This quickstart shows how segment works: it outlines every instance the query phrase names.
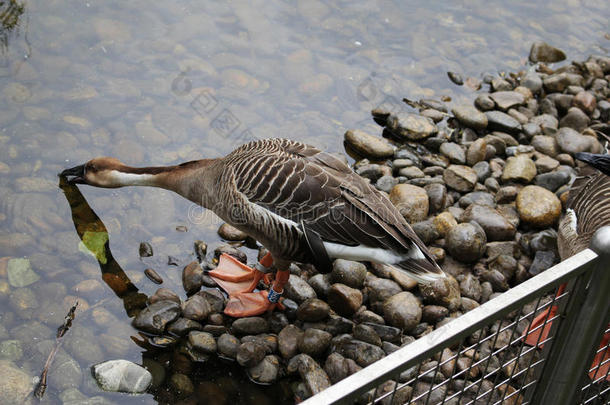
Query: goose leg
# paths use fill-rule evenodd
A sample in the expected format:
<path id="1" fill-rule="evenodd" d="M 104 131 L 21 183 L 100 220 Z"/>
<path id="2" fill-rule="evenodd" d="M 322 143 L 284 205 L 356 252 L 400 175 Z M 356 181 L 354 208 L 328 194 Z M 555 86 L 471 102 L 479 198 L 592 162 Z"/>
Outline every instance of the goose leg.
<path id="1" fill-rule="evenodd" d="M 239 292 L 230 296 L 224 311 L 225 314 L 234 317 L 243 317 L 259 315 L 268 311 L 272 311 L 277 307 L 282 309 L 281 298 L 284 286 L 288 280 L 290 274 L 289 270 L 279 271 L 276 274 L 275 279 L 269 291 L 245 292 Z"/>
<path id="2" fill-rule="evenodd" d="M 254 269 L 240 262 L 231 256 L 226 254 L 222 254 L 217 268 L 208 273 L 219 285 L 222 289 L 226 291 L 230 296 L 242 292 L 252 292 L 257 286 L 258 282 L 263 279 L 269 284 L 269 279 L 266 274 L 256 269 Z M 273 262 L 271 255 L 267 254 L 261 259 L 259 263 L 264 268 L 270 267 Z"/>

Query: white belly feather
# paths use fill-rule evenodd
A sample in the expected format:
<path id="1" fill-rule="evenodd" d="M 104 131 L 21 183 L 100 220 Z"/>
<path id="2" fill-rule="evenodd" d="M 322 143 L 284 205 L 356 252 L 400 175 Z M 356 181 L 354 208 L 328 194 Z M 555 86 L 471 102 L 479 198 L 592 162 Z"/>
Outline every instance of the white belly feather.
<path id="1" fill-rule="evenodd" d="M 324 245 L 330 258 L 338 258 L 357 261 L 369 261 L 388 264 L 395 264 L 410 259 L 425 259 L 425 257 L 419 248 L 414 243 L 411 248 L 411 249 L 404 254 L 398 254 L 389 250 L 378 248 L 373 248 L 361 245 L 355 246 L 350 246 L 329 242 L 323 242 Z"/>

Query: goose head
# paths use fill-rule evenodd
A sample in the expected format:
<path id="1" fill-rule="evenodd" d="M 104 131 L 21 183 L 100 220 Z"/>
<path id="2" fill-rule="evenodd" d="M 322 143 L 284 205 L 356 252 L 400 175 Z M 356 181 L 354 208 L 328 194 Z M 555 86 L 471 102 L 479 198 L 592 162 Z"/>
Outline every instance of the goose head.
<path id="1" fill-rule="evenodd" d="M 588 164 L 606 175 L 610 176 L 610 154 L 597 154 L 582 152 L 573 154 L 575 158 L 584 162 Z"/>
<path id="2" fill-rule="evenodd" d="M 65 176 L 69 183 L 76 184 L 86 184 L 97 187 L 108 188 L 115 188 L 125 186 L 128 174 L 124 170 L 128 167 L 117 159 L 109 157 L 99 157 L 91 160 L 83 164 L 61 171 L 60 176 Z"/>

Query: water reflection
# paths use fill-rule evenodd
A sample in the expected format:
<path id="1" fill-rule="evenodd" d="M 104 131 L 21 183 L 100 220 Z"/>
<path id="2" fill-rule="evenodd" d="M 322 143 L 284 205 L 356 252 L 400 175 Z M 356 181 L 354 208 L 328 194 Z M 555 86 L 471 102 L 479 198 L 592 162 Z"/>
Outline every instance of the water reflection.
<path id="1" fill-rule="evenodd" d="M 20 21 L 25 11 L 25 4 L 17 1 L 18 0 L 10 0 L 6 1 L 0 1 L 0 48 L 4 53 L 8 47 L 9 38 L 11 34 L 18 30 L 20 25 Z"/>
<path id="2" fill-rule="evenodd" d="M 285 404 L 293 402 L 288 380 L 284 380 L 271 387 L 261 387 L 249 382 L 242 368 L 235 363 L 213 357 L 203 363 L 191 362 L 185 352 L 184 346 L 186 338 L 176 339 L 169 337 L 165 340 L 170 344 L 166 347 L 155 344 L 155 340 L 141 333 L 131 337 L 131 340 L 143 349 L 141 353 L 141 361 L 134 360 L 146 367 L 153 373 L 153 385 L 149 391 L 161 403 L 176 403 L 182 396 L 172 387 L 171 378 L 167 374 L 186 374 L 194 384 L 194 395 L 200 403 L 224 404 L 228 403 L 239 404 L 264 403 Z M 100 218 L 91 207 L 77 186 L 67 182 L 65 177 L 60 177 L 59 185 L 70 206 L 73 223 L 81 242 L 78 249 L 87 251 L 96 258 L 101 271 L 102 279 L 121 301 L 128 316 L 133 317 L 146 305 L 147 295 L 141 293 L 112 255 L 108 230 Z M 74 328 L 87 327 L 77 323 Z"/>
<path id="3" fill-rule="evenodd" d="M 93 211 L 76 185 L 68 183 L 65 177 L 60 177 L 59 186 L 62 190 L 70 206 L 73 222 L 78 235 L 81 240 L 81 245 L 91 253 L 97 259 L 102 275 L 102 279 L 122 301 L 128 317 L 134 316 L 136 311 L 144 307 L 148 296 L 138 292 L 138 288 L 134 285 L 110 252 L 110 242 L 107 228 L 97 214 Z"/>

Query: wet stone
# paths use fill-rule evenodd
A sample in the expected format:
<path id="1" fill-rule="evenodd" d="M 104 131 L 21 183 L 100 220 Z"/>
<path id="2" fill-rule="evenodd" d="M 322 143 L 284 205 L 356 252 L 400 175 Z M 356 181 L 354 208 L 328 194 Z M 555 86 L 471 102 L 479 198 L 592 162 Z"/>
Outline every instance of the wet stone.
<path id="1" fill-rule="evenodd" d="M 537 172 L 535 164 L 530 158 L 525 155 L 519 155 L 517 156 L 513 156 L 508 158 L 502 174 L 502 180 L 505 182 L 509 182 L 513 181 L 518 182 L 530 182 L 535 177 Z"/>
<path id="2" fill-rule="evenodd" d="M 352 359 L 347 359 L 340 354 L 333 351 L 327 358 L 324 365 L 324 370 L 330 379 L 330 381 L 334 384 L 352 374 L 362 368 L 356 364 Z"/>
<path id="3" fill-rule="evenodd" d="M 461 218 L 461 222 L 467 222 L 474 221 L 478 223 L 485 232 L 486 239 L 490 241 L 501 240 L 509 240 L 513 238 L 516 232 L 516 228 L 502 215 L 496 210 L 490 207 L 477 204 L 471 204 L 464 212 Z"/>
<path id="4" fill-rule="evenodd" d="M 420 285 L 420 291 L 424 300 L 424 302 L 432 304 L 441 305 L 447 308 L 451 311 L 458 310 L 460 303 L 460 291 L 458 282 L 450 275 L 446 275 L 445 277 L 434 280 L 433 282 Z"/>
<path id="5" fill-rule="evenodd" d="M 420 322 L 422 313 L 421 307 L 422 306 L 418 298 L 409 292 L 401 292 L 394 295 L 384 301 L 383 306 L 384 319 L 393 326 L 400 328 L 406 333 L 410 331 Z"/>
<path id="6" fill-rule="evenodd" d="M 100 387 L 106 391 L 134 393 L 141 393 L 146 391 L 152 382 L 152 376 L 150 372 L 144 368 L 136 364 L 126 360 L 111 360 L 92 366 L 93 375 Z"/>
<path id="7" fill-rule="evenodd" d="M 443 173 L 443 179 L 448 187 L 449 187 L 460 192 L 467 192 L 472 191 L 478 179 L 475 171 L 471 167 L 460 165 L 450 165 Z"/>
<path id="8" fill-rule="evenodd" d="M 167 331 L 172 334 L 179 336 L 186 336 L 189 332 L 197 330 L 202 330 L 203 326 L 198 322 L 194 321 L 190 319 L 180 317 L 170 324 L 168 326 Z"/>
<path id="9" fill-rule="evenodd" d="M 410 140 L 420 140 L 428 137 L 438 132 L 438 130 L 433 121 L 428 118 L 413 114 L 400 112 L 402 113 L 392 114 L 387 118 L 387 128 L 398 136 Z"/>
<path id="10" fill-rule="evenodd" d="M 515 258 L 511 256 L 502 254 L 498 256 L 492 260 L 488 263 L 488 268 L 491 270 L 496 270 L 504 275 L 507 280 L 511 279 L 515 273 L 517 269 L 517 262 Z"/>
<path id="11" fill-rule="evenodd" d="M 452 111 L 454 115 L 463 126 L 477 130 L 486 129 L 488 122 L 486 115 L 470 105 L 461 105 L 453 108 Z M 480 99 L 478 103 L 474 102 L 483 110 L 487 110 L 493 108 L 493 101 L 488 97 L 485 99 Z"/>
<path id="12" fill-rule="evenodd" d="M 519 193 L 516 200 L 516 206 L 521 220 L 530 225 L 539 228 L 547 227 L 555 224 L 561 214 L 561 203 L 554 193 L 544 188 L 537 186 L 525 186 Z"/>
<path id="13" fill-rule="evenodd" d="M 32 270 L 31 265 L 29 260 L 24 258 L 15 258 L 8 261 L 7 269 L 8 277 L 9 284 L 13 287 L 25 287 L 34 283 L 41 278 Z"/>
<path id="14" fill-rule="evenodd" d="M 208 318 L 208 316 L 212 313 L 212 309 L 208 301 L 199 295 L 193 295 L 182 304 L 182 312 L 184 317 L 196 321 L 202 321 Z"/>
<path id="15" fill-rule="evenodd" d="M 398 210 L 409 223 L 421 221 L 427 217 L 429 206 L 428 196 L 424 188 L 408 184 L 397 184 L 392 190 L 389 197 L 391 202 L 396 206 Z"/>
<path id="16" fill-rule="evenodd" d="M 399 180 L 396 178 L 388 175 L 384 175 L 377 180 L 375 184 L 376 188 L 387 193 L 390 193 L 393 187 L 398 184 Z"/>
<path id="17" fill-rule="evenodd" d="M 137 329 L 147 332 L 157 334 L 162 334 L 167 324 L 175 320 L 180 314 L 180 305 L 172 301 L 158 301 L 143 309 L 133 320 L 133 326 Z"/>
<path id="18" fill-rule="evenodd" d="M 293 373 L 298 372 L 307 389 L 307 390 L 310 395 L 314 395 L 331 386 L 330 380 L 327 375 L 317 362 L 310 356 L 305 354 L 300 354 L 291 358 L 287 366 L 288 373 Z"/>
<path id="19" fill-rule="evenodd" d="M 541 250 L 536 251 L 534 259 L 529 269 L 529 273 L 532 275 L 536 275 L 550 268 L 556 263 L 557 259 L 556 255 L 553 251 Z"/>
<path id="20" fill-rule="evenodd" d="M 172 291 L 168 289 L 164 288 L 159 288 L 155 293 L 148 298 L 148 303 L 153 304 L 160 301 L 171 301 L 180 304 L 180 300 L 179 296 Z"/>
<path id="21" fill-rule="evenodd" d="M 562 61 L 566 59 L 565 53 L 561 50 L 552 46 L 545 42 L 541 41 L 537 41 L 532 44 L 530 49 L 529 60 L 533 63 L 542 62 L 549 63 L 553 63 Z"/>
<path id="22" fill-rule="evenodd" d="M 153 249 L 151 244 L 147 242 L 141 242 L 139 246 L 139 253 L 140 257 L 149 257 L 153 256 Z"/>
<path id="23" fill-rule="evenodd" d="M 218 231 L 218 235 L 222 238 L 228 241 L 240 241 L 244 240 L 249 236 L 244 232 L 239 230 L 231 225 L 224 223 L 219 227 Z"/>
<path id="24" fill-rule="evenodd" d="M 505 276 L 497 270 L 484 270 L 481 274 L 481 278 L 485 281 L 489 282 L 493 288 L 493 291 L 503 292 L 508 290 L 509 286 Z"/>
<path id="25" fill-rule="evenodd" d="M 382 340 L 376 332 L 374 328 L 365 324 L 359 324 L 354 327 L 353 334 L 354 338 L 358 340 L 378 346 L 381 346 Z"/>
<path id="26" fill-rule="evenodd" d="M 333 268 L 331 274 L 331 279 L 332 283 L 341 283 L 353 288 L 360 288 L 362 287 L 367 273 L 366 266 L 359 262 L 341 259 L 338 259 L 333 262 Z"/>
<path id="27" fill-rule="evenodd" d="M 456 143 L 450 142 L 443 142 L 440 147 L 439 150 L 441 154 L 451 161 L 449 162 L 462 165 L 466 163 L 466 154 L 460 145 Z"/>
<path id="28" fill-rule="evenodd" d="M 539 152 L 549 156 L 554 157 L 559 154 L 559 147 L 555 138 L 551 136 L 541 135 L 535 135 L 532 139 L 530 144 Z"/>
<path id="29" fill-rule="evenodd" d="M 446 248 L 448 253 L 457 260 L 466 263 L 470 263 L 476 261 L 483 256 L 487 239 L 484 230 L 478 225 L 470 223 L 462 223 L 450 229 L 446 237 Z"/>
<path id="30" fill-rule="evenodd" d="M 328 295 L 328 302 L 332 309 L 342 316 L 346 316 L 348 317 L 354 314 L 362 304 L 363 297 L 361 292 L 346 285 L 338 283 L 332 285 Z"/>
<path id="31" fill-rule="evenodd" d="M 534 71 L 528 71 L 521 81 L 521 85 L 531 90 L 532 93 L 536 94 L 541 90 L 542 86 L 542 80 L 538 74 Z"/>
<path id="32" fill-rule="evenodd" d="M 261 362 L 248 370 L 248 374 L 251 379 L 257 383 L 265 385 L 274 383 L 278 379 L 280 372 L 280 361 L 278 357 L 274 355 L 267 355 Z"/>
<path id="33" fill-rule="evenodd" d="M 481 94 L 476 97 L 476 98 L 474 102 L 475 106 L 480 110 L 483 111 L 487 111 L 491 110 L 495 107 L 495 103 L 488 94 Z M 485 123 L 486 123 L 485 127 L 480 128 L 483 129 L 487 126 L 487 116 L 485 116 Z M 457 115 L 454 110 L 454 114 L 457 116 Z"/>
<path id="34" fill-rule="evenodd" d="M 569 109 L 567 114 L 560 120 L 559 125 L 561 128 L 566 127 L 572 128 L 578 132 L 581 132 L 589 125 L 590 121 L 589 117 L 580 109 L 576 107 L 573 107 Z"/>
<path id="35" fill-rule="evenodd" d="M 147 278 L 156 284 L 162 284 L 163 280 L 161 276 L 154 270 L 150 268 L 146 268 L 144 272 Z"/>
<path id="36" fill-rule="evenodd" d="M 330 278 L 330 274 L 317 274 L 312 277 L 308 280 L 309 285 L 313 288 L 317 296 L 322 297 L 326 297 L 329 292 L 331 287 Z"/>
<path id="37" fill-rule="evenodd" d="M 240 342 L 238 338 L 232 335 L 226 333 L 219 336 L 217 343 L 217 350 L 220 355 L 230 358 L 236 358 L 237 352 Z"/>
<path id="38" fill-rule="evenodd" d="M 217 350 L 217 345 L 213 335 L 210 333 L 198 331 L 191 331 L 188 335 L 188 341 L 194 350 L 207 354 L 215 354 Z"/>
<path id="39" fill-rule="evenodd" d="M 285 359 L 289 359 L 298 353 L 298 343 L 303 332 L 303 331 L 294 325 L 288 325 L 282 329 L 278 335 L 278 348 L 280 353 Z"/>
<path id="40" fill-rule="evenodd" d="M 169 380 L 169 385 L 174 394 L 179 398 L 188 398 L 193 394 L 194 390 L 194 386 L 191 380 L 187 375 L 180 373 L 173 373 Z"/>
<path id="41" fill-rule="evenodd" d="M 311 286 L 304 280 L 298 276 L 291 274 L 287 283 L 284 288 L 284 297 L 288 298 L 293 300 L 299 304 L 303 302 L 308 299 L 317 297 L 315 292 Z"/>
<path id="42" fill-rule="evenodd" d="M 391 326 L 380 324 L 378 323 L 366 322 L 362 324 L 373 329 L 378 336 L 384 341 L 394 342 L 395 343 L 400 343 L 401 329 Z"/>
<path id="43" fill-rule="evenodd" d="M 353 330 L 354 322 L 346 318 L 340 316 L 332 315 L 328 321 L 327 321 L 325 330 L 332 334 L 334 336 L 342 334 L 349 333 Z"/>
<path id="44" fill-rule="evenodd" d="M 373 159 L 382 159 L 392 157 L 394 153 L 393 148 L 385 139 L 373 136 L 361 130 L 348 130 L 344 136 L 345 142 L 358 153 L 365 157 Z"/>
<path id="45" fill-rule="evenodd" d="M 233 322 L 232 327 L 233 331 L 237 334 L 246 335 L 255 335 L 268 332 L 269 326 L 267 320 L 261 317 L 246 317 L 238 319 Z"/>
<path id="46" fill-rule="evenodd" d="M 494 101 L 499 109 L 503 111 L 507 111 L 511 108 L 520 105 L 524 104 L 525 100 L 524 96 L 518 92 L 514 91 L 499 91 L 490 94 L 490 96 Z"/>
<path id="47" fill-rule="evenodd" d="M 582 135 L 572 128 L 564 127 L 559 130 L 556 138 L 559 146 L 562 152 L 573 154 L 579 152 L 597 152 L 599 143 L 592 137 Z"/>
<path id="48" fill-rule="evenodd" d="M 302 353 L 315 357 L 322 355 L 328 347 L 332 338 L 331 334 L 325 331 L 313 328 L 309 328 L 299 335 L 297 343 L 298 350 Z"/>
<path id="49" fill-rule="evenodd" d="M 203 277 L 203 270 L 197 261 L 193 261 L 184 267 L 182 274 L 182 281 L 184 290 L 190 295 L 200 290 L 200 289 L 203 284 L 202 275 Z"/>
<path id="50" fill-rule="evenodd" d="M 416 178 L 421 178 L 425 176 L 425 174 L 422 170 L 415 166 L 409 166 L 411 167 L 406 167 L 402 168 L 398 171 L 398 175 L 403 176 L 409 179 Z"/>
<path id="51" fill-rule="evenodd" d="M 449 311 L 446 307 L 438 305 L 425 305 L 422 310 L 422 321 L 430 323 L 435 324 L 449 315 Z"/>
<path id="52" fill-rule="evenodd" d="M 550 191 L 554 192 L 560 187 L 568 183 L 571 177 L 567 171 L 556 171 L 552 172 L 540 174 L 535 177 L 534 184 L 538 186 L 542 187 Z"/>
<path id="53" fill-rule="evenodd" d="M 331 348 L 331 352 L 337 352 L 347 358 L 354 360 L 360 367 L 365 367 L 379 360 L 385 356 L 383 349 L 378 346 L 355 339 L 347 335 L 345 335 L 334 339 Z"/>
<path id="54" fill-rule="evenodd" d="M 311 322 L 316 322 L 321 321 L 327 318 L 329 314 L 330 309 L 329 305 L 325 302 L 316 298 L 312 298 L 305 301 L 298 307 L 297 312 L 297 318 L 302 321 Z"/>
<path id="55" fill-rule="evenodd" d="M 505 113 L 498 111 L 488 111 L 484 114 L 486 114 L 488 121 L 488 128 L 492 130 L 502 131 L 511 134 L 517 134 L 521 129 L 521 124 L 515 119 L 509 115 Z"/>
<path id="56" fill-rule="evenodd" d="M 266 353 L 266 349 L 264 345 L 259 342 L 255 340 L 242 343 L 237 349 L 236 358 L 237 362 L 242 366 L 247 367 L 253 367 L 260 363 L 264 358 Z"/>
<path id="57" fill-rule="evenodd" d="M 581 110 L 587 114 L 592 114 L 596 107 L 596 99 L 594 95 L 590 92 L 586 91 L 579 91 L 575 96 L 573 100 L 573 105 Z"/>

